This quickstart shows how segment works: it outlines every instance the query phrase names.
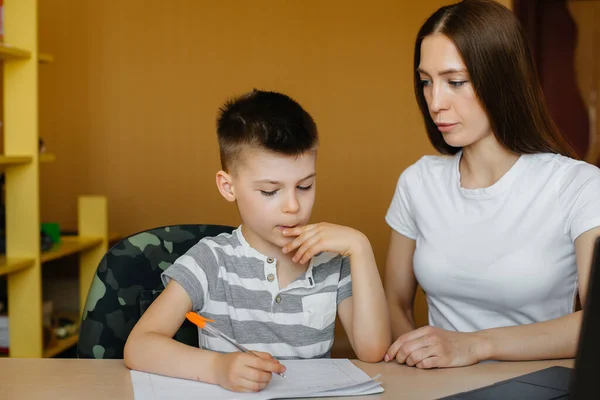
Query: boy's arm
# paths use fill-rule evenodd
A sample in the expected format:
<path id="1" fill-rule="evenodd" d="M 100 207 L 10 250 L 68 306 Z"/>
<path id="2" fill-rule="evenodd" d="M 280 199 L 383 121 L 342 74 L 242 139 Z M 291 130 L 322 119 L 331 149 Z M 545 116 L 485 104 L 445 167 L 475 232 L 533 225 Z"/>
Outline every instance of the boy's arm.
<path id="1" fill-rule="evenodd" d="M 260 358 L 253 355 L 239 352 L 223 354 L 186 345 L 177 341 L 172 338 L 183 322 L 186 313 L 192 310 L 191 301 L 186 291 L 176 281 L 171 280 L 166 288 L 150 306 L 137 323 L 128 337 L 124 350 L 124 362 L 128 368 L 163 375 L 217 384 L 230 390 L 247 392 L 262 390 L 271 380 L 271 372 L 284 372 L 285 368 L 281 364 L 266 353 L 256 353 Z"/>
<path id="2" fill-rule="evenodd" d="M 350 262 L 352 281 L 352 296 L 345 299 L 338 305 L 338 314 L 354 350 L 360 360 L 368 362 L 378 362 L 382 360 L 391 342 L 391 333 L 387 303 L 380 277 L 369 241 L 365 236 L 361 234 L 364 239 L 358 241 L 354 251 L 350 255 Z"/>
<path id="3" fill-rule="evenodd" d="M 305 263 L 320 252 L 334 252 L 350 258 L 353 295 L 339 303 L 338 310 L 340 319 L 346 331 L 352 346 L 358 358 L 367 362 L 377 362 L 383 359 L 387 349 L 391 343 L 391 334 L 388 310 L 383 288 L 370 243 L 365 235 L 353 229 L 347 227 L 325 223 L 311 225 L 283 230 L 283 234 L 287 236 L 298 236 L 282 249 L 285 254 L 297 249 L 292 261 Z"/>
<path id="4" fill-rule="evenodd" d="M 195 348 L 176 341 L 172 338 L 184 321 L 186 312 L 191 311 L 192 307 L 191 301 L 186 291 L 176 281 L 171 280 L 166 288 L 141 317 L 129 335 L 124 350 L 124 362 L 129 368 L 163 375 L 197 380 L 209 383 L 217 383 L 214 367 L 218 353 Z"/>

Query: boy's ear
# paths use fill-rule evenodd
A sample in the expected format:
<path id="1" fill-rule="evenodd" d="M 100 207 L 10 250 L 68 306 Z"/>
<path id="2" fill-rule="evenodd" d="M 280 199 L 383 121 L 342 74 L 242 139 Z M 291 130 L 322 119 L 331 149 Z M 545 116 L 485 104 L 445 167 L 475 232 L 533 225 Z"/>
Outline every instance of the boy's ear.
<path id="1" fill-rule="evenodd" d="M 231 175 L 221 169 L 216 175 L 216 183 L 219 191 L 224 198 L 228 201 L 232 202 L 236 200 Z"/>

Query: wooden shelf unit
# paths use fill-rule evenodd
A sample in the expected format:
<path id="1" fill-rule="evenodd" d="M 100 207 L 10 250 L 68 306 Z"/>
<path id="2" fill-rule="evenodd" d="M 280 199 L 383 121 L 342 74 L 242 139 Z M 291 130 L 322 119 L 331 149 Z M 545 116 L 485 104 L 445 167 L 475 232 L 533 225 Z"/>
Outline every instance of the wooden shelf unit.
<path id="1" fill-rule="evenodd" d="M 39 156 L 39 162 L 41 163 L 45 163 L 52 162 L 56 160 L 56 155 L 52 153 L 41 153 Z"/>
<path id="2" fill-rule="evenodd" d="M 34 157 L 30 156 L 10 156 L 0 155 L 0 169 L 4 169 L 8 167 L 22 165 L 32 163 Z"/>
<path id="3" fill-rule="evenodd" d="M 12 258 L 8 259 L 4 256 L 0 256 L 0 276 L 5 275 L 11 274 L 34 266 L 36 260 L 32 258 Z"/>
<path id="4" fill-rule="evenodd" d="M 62 352 L 76 345 L 77 344 L 78 336 L 76 333 L 75 335 L 68 337 L 64 339 L 58 339 L 56 344 L 44 349 L 43 354 L 43 358 L 48 358 L 53 357 Z"/>
<path id="5" fill-rule="evenodd" d="M 63 236 L 61 239 L 61 243 L 55 245 L 51 250 L 41 253 L 40 261 L 43 263 L 47 262 L 92 249 L 97 246 L 102 244 L 103 238 L 97 237 Z"/>
<path id="6" fill-rule="evenodd" d="M 53 62 L 54 62 L 54 56 L 50 54 L 46 53 L 39 53 L 38 56 L 38 62 L 41 64 L 49 64 Z"/>
<path id="7" fill-rule="evenodd" d="M 48 252 L 40 252 L 40 163 L 55 161 L 56 156 L 50 153 L 39 154 L 38 103 L 38 73 L 40 64 L 52 62 L 52 55 L 38 53 L 38 0 L 3 0 L 4 40 L 12 45 L 0 43 L 0 60 L 3 64 L 4 155 L 0 156 L 0 168 L 5 174 L 6 256 L 0 258 L 0 275 L 6 275 L 8 294 L 9 337 L 10 357 L 26 357 L 37 358 L 54 355 L 71 346 L 78 340 L 76 336 L 60 341 L 55 347 L 44 349 L 42 319 L 42 263 L 77 253 L 79 254 L 79 291 L 81 308 L 84 307 L 88 289 L 99 262 L 108 248 L 107 198 L 100 196 L 83 196 L 78 199 L 78 227 L 79 237 L 64 237 L 62 243 Z"/>
<path id="8" fill-rule="evenodd" d="M 26 60 L 31 58 L 31 52 L 27 50 L 10 45 L 9 44 L 0 42 L 0 60 Z"/>
<path id="9" fill-rule="evenodd" d="M 75 321 L 77 334 L 76 333 L 71 336 L 62 339 L 58 339 L 54 340 L 51 344 L 44 349 L 43 357 L 48 358 L 53 357 L 72 347 L 77 344 L 78 338 L 78 334 L 80 325 L 79 316 L 77 313 L 59 313 L 54 315 L 57 317 L 66 317 Z"/>

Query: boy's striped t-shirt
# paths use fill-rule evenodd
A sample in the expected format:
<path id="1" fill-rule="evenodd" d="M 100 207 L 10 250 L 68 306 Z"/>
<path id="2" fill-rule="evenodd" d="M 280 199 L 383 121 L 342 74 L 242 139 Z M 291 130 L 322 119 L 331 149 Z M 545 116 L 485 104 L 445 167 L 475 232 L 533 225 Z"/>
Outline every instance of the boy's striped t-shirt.
<path id="1" fill-rule="evenodd" d="M 191 298 L 193 311 L 215 321 L 212 325 L 251 350 L 267 352 L 280 359 L 291 359 L 328 357 L 333 341 L 337 305 L 352 294 L 349 258 L 331 253 L 321 253 L 313 258 L 306 272 L 281 290 L 277 279 L 276 266 L 277 260 L 263 255 L 249 245 L 242 235 L 240 227 L 231 233 L 203 239 L 175 261 L 161 276 L 165 287 L 172 278 L 183 287 Z M 199 329 L 199 343 L 202 348 L 222 352 L 238 351 L 232 345 Z"/>

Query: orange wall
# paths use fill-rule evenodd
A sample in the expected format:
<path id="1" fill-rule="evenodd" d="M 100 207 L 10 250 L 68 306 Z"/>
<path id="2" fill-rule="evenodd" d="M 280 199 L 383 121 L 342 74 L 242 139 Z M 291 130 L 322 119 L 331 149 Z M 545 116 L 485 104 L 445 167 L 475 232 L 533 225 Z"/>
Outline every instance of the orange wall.
<path id="1" fill-rule="evenodd" d="M 110 229 L 125 234 L 161 225 L 189 222 L 239 224 L 236 208 L 219 197 L 213 178 L 219 167 L 215 128 L 216 108 L 228 97 L 256 87 L 282 91 L 294 97 L 314 115 L 320 130 L 322 146 L 319 152 L 317 198 L 312 220 L 347 224 L 365 232 L 372 240 L 380 265 L 383 261 L 389 231 L 383 219 L 400 172 L 423 154 L 432 152 L 424 132 L 412 90 L 412 50 L 414 37 L 424 18 L 442 3 L 438 0 L 423 1 L 410 6 L 397 0 L 355 2 L 341 1 L 175 1 L 171 2 L 142 0 L 87 2 L 75 0 L 40 0 L 40 28 L 41 48 L 56 55 L 54 64 L 41 66 L 40 132 L 50 150 L 58 155 L 57 161 L 42 168 L 42 220 L 57 220 L 64 228 L 76 228 L 76 199 L 79 194 L 106 194 L 109 200 Z"/>

